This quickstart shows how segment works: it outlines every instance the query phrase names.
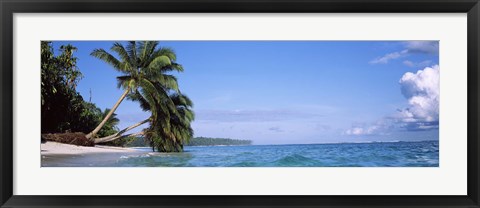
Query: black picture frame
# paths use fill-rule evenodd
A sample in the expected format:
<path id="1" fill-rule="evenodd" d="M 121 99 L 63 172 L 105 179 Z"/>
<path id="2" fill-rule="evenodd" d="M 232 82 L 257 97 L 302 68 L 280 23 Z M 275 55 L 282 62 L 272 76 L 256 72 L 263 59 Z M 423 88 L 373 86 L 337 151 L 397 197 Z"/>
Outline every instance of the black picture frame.
<path id="1" fill-rule="evenodd" d="M 1 70 L 0 93 L 0 113 L 1 117 L 0 136 L 1 140 L 0 145 L 0 207 L 238 207 L 392 207 L 480 207 L 479 176 L 479 129 L 478 124 L 479 114 L 480 72 L 479 34 L 480 6 L 478 0 L 337 0 L 177 0 L 86 0 L 82 1 L 76 0 L 69 1 L 63 0 L 0 0 L 1 20 L 1 46 L 0 56 Z M 358 196 L 205 196 L 40 196 L 13 195 L 13 123 L 13 73 L 13 13 L 158 13 L 201 13 L 205 12 L 222 13 L 313 13 L 321 12 L 340 13 L 468 13 L 468 93 L 468 194 L 464 196 L 374 196 L 370 195 Z"/>

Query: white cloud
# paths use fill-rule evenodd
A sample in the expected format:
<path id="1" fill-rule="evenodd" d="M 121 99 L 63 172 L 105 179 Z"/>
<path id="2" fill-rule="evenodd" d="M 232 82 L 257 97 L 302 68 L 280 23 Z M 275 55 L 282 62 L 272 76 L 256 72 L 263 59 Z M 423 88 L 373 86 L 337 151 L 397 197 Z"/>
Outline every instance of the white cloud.
<path id="1" fill-rule="evenodd" d="M 405 122 L 434 122 L 439 120 L 439 83 L 440 75 L 439 73 L 440 67 L 437 65 L 431 67 L 427 67 L 414 73 L 408 72 L 403 75 L 399 82 L 401 86 L 402 94 L 408 99 L 409 107 L 400 111 L 400 118 Z"/>
<path id="2" fill-rule="evenodd" d="M 389 62 L 390 60 L 397 59 L 404 56 L 408 55 L 408 50 L 402 50 L 404 51 L 389 53 L 381 57 L 377 57 L 377 58 L 369 62 L 372 64 L 385 64 Z"/>
<path id="3" fill-rule="evenodd" d="M 375 125 L 366 128 L 362 127 L 356 127 L 349 129 L 345 132 L 345 134 L 350 135 L 370 135 L 376 133 L 376 132 L 379 127 Z"/>
<path id="4" fill-rule="evenodd" d="M 383 134 L 388 131 L 394 130 L 421 131 L 433 129 L 438 129 L 439 119 L 439 94 L 440 68 L 437 64 L 433 66 L 425 68 L 416 72 L 417 73 L 408 72 L 403 75 L 399 81 L 401 88 L 401 92 L 408 101 L 408 107 L 403 109 L 399 109 L 397 113 L 391 116 L 380 119 L 373 125 L 354 126 L 353 128 L 349 129 L 344 132 L 347 135 L 362 135 Z"/>
<path id="5" fill-rule="evenodd" d="M 344 134 L 349 135 L 386 135 L 389 133 L 386 131 L 392 128 L 392 123 L 390 120 L 386 119 L 379 119 L 376 123 L 368 125 L 369 124 L 363 123 L 358 123 L 353 125 L 353 127 L 345 131 L 344 130 Z"/>
<path id="6" fill-rule="evenodd" d="M 372 64 L 386 64 L 390 61 L 396 59 L 402 58 L 416 53 L 431 54 L 438 54 L 439 50 L 439 42 L 437 41 L 408 41 L 404 42 L 404 50 L 390 53 L 383 55 L 385 56 L 378 57 L 368 63 Z M 407 61 L 408 62 L 403 64 L 413 64 L 413 62 Z"/>

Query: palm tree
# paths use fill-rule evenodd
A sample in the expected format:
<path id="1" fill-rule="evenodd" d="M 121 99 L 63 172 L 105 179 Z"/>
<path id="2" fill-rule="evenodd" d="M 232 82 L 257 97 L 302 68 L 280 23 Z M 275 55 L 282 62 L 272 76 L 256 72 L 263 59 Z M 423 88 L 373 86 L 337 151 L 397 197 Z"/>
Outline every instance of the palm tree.
<path id="1" fill-rule="evenodd" d="M 105 136 L 106 136 L 117 133 L 118 132 L 118 128 L 116 127 L 119 123 L 120 120 L 117 118 L 117 114 L 115 113 L 113 113 L 109 118 L 102 129 L 98 132 L 98 135 Z M 102 113 L 101 118 L 105 118 L 111 110 L 107 108 Z"/>
<path id="2" fill-rule="evenodd" d="M 137 127 L 141 126 L 141 125 L 149 122 L 151 118 L 147 118 L 149 119 L 146 119 L 133 125 L 123 129 L 117 132 L 107 136 L 99 138 L 95 138 L 94 141 L 96 144 L 101 143 L 109 142 L 118 139 L 130 136 L 131 136 L 134 134 L 124 135 L 123 134 Z M 136 134 L 140 134 L 142 133 L 138 133 Z"/>
<path id="3" fill-rule="evenodd" d="M 170 126 L 170 114 L 175 112 L 175 104 L 167 94 L 168 99 L 159 98 L 155 95 L 160 92 L 169 91 L 167 87 L 158 82 L 152 82 L 154 89 L 144 90 L 141 91 L 137 90 L 127 96 L 127 99 L 134 101 L 139 102 L 141 107 L 143 111 L 147 111 L 151 112 L 151 116 L 148 118 L 140 122 L 121 130 L 114 134 L 105 137 L 99 138 L 94 139 L 95 143 L 103 143 L 130 136 L 133 134 L 123 135 L 124 133 L 140 126 L 151 121 L 154 121 L 166 124 L 167 127 Z M 144 133 L 142 132 L 134 134 L 142 135 Z"/>
<path id="4" fill-rule="evenodd" d="M 156 100 L 165 102 L 166 105 L 160 109 L 166 110 L 168 105 L 174 106 L 167 95 L 170 90 L 178 91 L 178 85 L 175 77 L 166 73 L 172 71 L 183 71 L 182 65 L 175 63 L 177 57 L 171 48 L 157 48 L 159 42 L 155 41 L 140 41 L 142 42 L 129 41 L 126 47 L 119 43 L 114 43 L 110 50 L 117 54 L 120 59 L 117 58 L 103 49 L 96 49 L 90 54 L 100 59 L 112 66 L 116 70 L 124 75 L 117 77 L 118 87 L 124 89 L 124 93 L 120 97 L 109 112 L 98 126 L 93 131 L 85 136 L 91 140 L 105 124 L 115 111 L 123 100 L 130 94 L 135 93 L 140 93 L 151 103 Z M 161 89 L 156 89 L 153 83 L 157 83 L 163 86 Z"/>
<path id="5" fill-rule="evenodd" d="M 149 101 L 148 97 L 146 93 L 143 94 L 138 91 L 129 95 L 128 99 L 139 102 L 141 108 L 145 111 L 150 111 L 152 116 L 148 119 L 131 127 L 136 127 L 144 123 L 149 122 L 150 126 L 141 132 L 125 135 L 120 135 L 115 138 L 109 138 L 112 139 L 116 139 L 134 135 L 143 135 L 147 141 L 152 146 L 153 150 L 157 149 L 162 152 L 179 152 L 183 151 L 183 145 L 189 141 L 193 136 L 193 130 L 190 124 L 194 120 L 193 103 L 187 96 L 178 92 L 169 93 L 169 101 L 173 101 L 174 108 L 167 107 L 168 111 L 160 110 L 164 108 L 165 104 L 162 100 Z M 158 83 L 154 83 L 155 87 L 160 90 L 165 87 Z"/>
<path id="6" fill-rule="evenodd" d="M 194 120 L 193 103 L 187 96 L 180 93 L 172 93 L 170 98 L 176 106 L 170 113 L 169 122 L 165 122 L 162 120 L 156 120 L 152 119 L 150 123 L 150 127 L 144 130 L 143 134 L 153 147 L 162 152 L 179 152 L 183 151 L 183 145 L 189 141 L 193 136 L 193 130 L 190 124 Z"/>

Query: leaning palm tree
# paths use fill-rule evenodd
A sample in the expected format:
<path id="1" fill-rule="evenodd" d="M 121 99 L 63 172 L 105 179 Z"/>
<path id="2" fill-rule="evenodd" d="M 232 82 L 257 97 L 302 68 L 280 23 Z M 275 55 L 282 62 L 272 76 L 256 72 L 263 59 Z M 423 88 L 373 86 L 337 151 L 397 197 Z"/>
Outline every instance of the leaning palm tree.
<path id="1" fill-rule="evenodd" d="M 160 152 L 179 152 L 183 151 L 183 145 L 188 142 L 193 135 L 193 130 L 190 123 L 194 120 L 193 103 L 187 96 L 180 93 L 174 93 L 170 95 L 170 99 L 174 102 L 175 108 L 170 113 L 170 118 L 168 122 L 164 122 L 163 120 L 152 120 L 149 127 L 143 131 L 143 134 L 149 143 Z"/>
<path id="2" fill-rule="evenodd" d="M 112 66 L 116 70 L 124 75 L 117 77 L 118 87 L 124 90 L 123 94 L 119 98 L 110 111 L 93 131 L 85 136 L 90 139 L 95 138 L 95 136 L 105 124 L 115 111 L 123 100 L 131 93 L 139 92 L 152 101 L 155 100 L 161 100 L 165 101 L 167 105 L 174 105 L 171 101 L 169 103 L 168 90 L 178 91 L 178 85 L 175 77 L 166 73 L 172 71 L 183 71 L 182 65 L 175 63 L 177 57 L 171 48 L 157 48 L 159 42 L 155 41 L 143 41 L 141 42 L 129 41 L 125 48 L 121 43 L 114 43 L 110 50 L 115 52 L 119 59 L 103 49 L 96 49 L 90 54 L 100 59 Z M 158 83 L 165 87 L 160 91 L 155 88 L 154 83 Z"/>
<path id="3" fill-rule="evenodd" d="M 177 92 L 169 93 L 169 99 L 164 100 L 152 98 L 151 93 L 135 91 L 127 96 L 128 99 L 139 102 L 141 108 L 145 111 L 151 112 L 151 117 L 141 122 L 126 128 L 111 136 L 95 139 L 95 143 L 100 143 L 109 142 L 118 139 L 133 136 L 143 135 L 152 148 L 162 152 L 179 152 L 183 151 L 183 145 L 188 142 L 193 135 L 193 130 L 190 124 L 194 120 L 193 103 L 187 96 Z M 123 135 L 125 132 L 135 128 L 147 122 L 151 123 L 149 127 L 140 132 Z M 158 91 L 162 91 L 164 87 L 160 83 L 156 82 L 153 84 Z M 174 107 L 172 109 L 170 103 L 172 101 Z"/>
<path id="4" fill-rule="evenodd" d="M 127 99 L 134 101 L 139 102 L 141 107 L 143 111 L 147 111 L 151 112 L 151 116 L 145 120 L 123 129 L 114 134 L 100 138 L 94 138 L 95 143 L 103 143 L 130 136 L 137 135 L 142 135 L 143 133 L 139 133 L 123 135 L 125 133 L 142 125 L 151 121 L 161 122 L 169 125 L 170 116 L 170 112 L 175 112 L 175 105 L 167 94 L 168 100 L 163 97 L 156 96 L 157 93 L 166 91 L 170 91 L 167 87 L 163 86 L 158 82 L 153 82 L 152 89 L 148 88 L 140 90 L 136 90 L 128 95 Z"/>
<path id="5" fill-rule="evenodd" d="M 150 120 L 150 118 L 148 118 L 142 121 L 125 128 L 110 135 L 99 138 L 95 138 L 94 141 L 95 144 L 108 142 L 127 137 L 131 136 L 142 135 L 142 134 L 140 131 L 139 133 L 129 134 L 125 135 L 125 133 L 142 125 L 149 122 Z"/>

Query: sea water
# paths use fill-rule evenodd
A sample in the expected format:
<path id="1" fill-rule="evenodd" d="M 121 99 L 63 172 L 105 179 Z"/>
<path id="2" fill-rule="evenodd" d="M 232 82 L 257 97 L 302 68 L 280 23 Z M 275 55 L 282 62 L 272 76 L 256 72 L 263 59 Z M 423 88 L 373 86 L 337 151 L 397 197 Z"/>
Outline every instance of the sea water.
<path id="1" fill-rule="evenodd" d="M 82 167 L 198 167 L 439 167 L 439 141 L 422 141 L 420 142 L 383 142 L 361 143 L 319 144 L 264 145 L 232 146 L 186 146 L 182 153 L 164 153 L 152 152 L 150 148 L 135 148 L 139 151 L 128 153 L 105 153 L 89 154 L 77 156 L 47 157 L 42 157 L 42 167 L 49 167 L 53 166 L 69 167 L 73 166 Z"/>

